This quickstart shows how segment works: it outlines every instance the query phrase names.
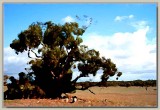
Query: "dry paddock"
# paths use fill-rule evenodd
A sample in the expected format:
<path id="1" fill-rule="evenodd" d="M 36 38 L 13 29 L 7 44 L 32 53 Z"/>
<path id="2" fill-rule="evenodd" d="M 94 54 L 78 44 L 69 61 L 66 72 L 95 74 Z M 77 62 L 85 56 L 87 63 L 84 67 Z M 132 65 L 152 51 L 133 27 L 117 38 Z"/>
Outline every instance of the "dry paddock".
<path id="1" fill-rule="evenodd" d="M 66 103 L 64 100 L 60 99 L 27 99 L 5 100 L 3 103 L 3 107 L 157 107 L 157 100 L 158 96 L 157 95 L 157 91 L 156 87 L 148 87 L 147 91 L 145 88 L 146 87 L 127 87 L 129 88 L 123 87 L 93 87 L 89 89 L 95 93 L 96 94 L 92 94 L 89 90 L 81 91 L 77 90 L 76 93 L 70 95 L 79 97 L 78 98 L 78 101 L 74 103 Z"/>

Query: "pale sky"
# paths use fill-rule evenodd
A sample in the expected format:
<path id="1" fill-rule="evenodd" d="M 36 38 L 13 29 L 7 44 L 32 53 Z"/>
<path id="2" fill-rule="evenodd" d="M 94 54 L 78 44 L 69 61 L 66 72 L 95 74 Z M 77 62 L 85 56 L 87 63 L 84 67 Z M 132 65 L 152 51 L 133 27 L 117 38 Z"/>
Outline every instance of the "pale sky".
<path id="1" fill-rule="evenodd" d="M 157 4 L 153 3 L 143 4 L 97 4 L 19 4 L 13 3 L 15 4 L 3 4 L 3 24 L 4 30 L 3 34 L 4 40 L 3 47 L 4 45 L 4 73 L 11 75 L 17 76 L 18 72 L 25 71 L 24 69 L 27 65 L 26 64 L 28 60 L 26 52 L 18 55 L 18 57 L 15 53 L 9 46 L 12 41 L 17 38 L 17 35 L 22 31 L 26 29 L 32 23 L 37 21 L 41 22 L 52 21 L 52 22 L 62 24 L 66 22 L 78 22 L 81 24 L 87 24 L 88 22 L 84 20 L 79 21 L 76 18 L 77 15 L 83 19 L 85 15 L 90 17 L 94 20 L 82 37 L 83 39 L 83 44 L 88 45 L 89 48 L 93 48 L 99 51 L 101 56 L 105 56 L 106 58 L 110 58 L 117 66 L 118 70 L 124 74 L 118 79 L 123 81 L 142 79 L 140 80 L 156 79 L 157 75 L 156 71 L 157 67 L 156 62 L 157 62 L 156 55 L 157 48 L 156 44 L 157 36 L 157 11 Z M 101 71 L 98 71 L 98 74 L 94 77 L 81 79 L 81 81 L 89 80 L 92 78 L 93 81 L 99 81 L 100 79 Z M 74 78 L 80 73 L 74 70 Z M 114 77 L 109 80 L 115 80 L 115 77 Z"/>

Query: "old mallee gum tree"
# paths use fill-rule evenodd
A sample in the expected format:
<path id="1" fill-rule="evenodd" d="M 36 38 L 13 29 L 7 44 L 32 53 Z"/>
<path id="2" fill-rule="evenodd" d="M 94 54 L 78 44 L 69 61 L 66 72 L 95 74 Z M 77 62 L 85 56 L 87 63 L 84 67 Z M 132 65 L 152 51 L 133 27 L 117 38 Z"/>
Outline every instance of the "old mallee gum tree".
<path id="1" fill-rule="evenodd" d="M 77 80 L 83 77 L 89 77 L 89 73 L 95 76 L 98 70 L 102 70 L 101 82 L 106 82 L 109 78 L 111 76 L 117 75 L 117 79 L 122 73 L 117 71 L 116 65 L 111 60 L 104 57 L 100 57 L 99 52 L 94 49 L 90 49 L 85 45 L 80 44 L 83 42 L 81 37 L 87 28 L 85 27 L 80 28 L 78 23 L 74 22 L 66 23 L 62 25 L 58 24 L 55 24 L 50 21 L 44 23 L 40 22 L 32 23 L 27 29 L 23 31 L 18 34 L 18 38 L 12 41 L 10 47 L 16 51 L 14 52 L 18 55 L 19 53 L 26 52 L 28 53 L 28 57 L 32 59 L 26 64 L 30 65 L 30 76 L 34 76 L 34 80 L 35 84 L 39 86 L 45 93 L 47 97 L 51 98 L 55 98 L 60 97 L 62 93 L 67 93 L 76 90 L 76 85 Z M 81 74 L 74 79 L 72 78 L 73 74 L 73 70 L 77 68 L 80 73 Z M 32 52 L 32 57 L 30 56 Z"/>

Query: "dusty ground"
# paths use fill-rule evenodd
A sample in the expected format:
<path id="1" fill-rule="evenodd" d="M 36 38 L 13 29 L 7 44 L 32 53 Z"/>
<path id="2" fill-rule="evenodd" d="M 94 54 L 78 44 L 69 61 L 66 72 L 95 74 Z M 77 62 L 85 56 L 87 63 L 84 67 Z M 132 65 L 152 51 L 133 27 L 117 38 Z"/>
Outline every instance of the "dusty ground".
<path id="1" fill-rule="evenodd" d="M 147 92 L 145 88 L 146 87 L 128 87 L 130 88 L 122 87 L 93 87 L 89 89 L 92 90 L 95 94 L 95 95 L 90 92 L 87 90 L 83 91 L 79 91 L 79 90 L 75 93 L 70 95 L 75 96 L 79 97 L 78 98 L 78 101 L 74 103 L 68 103 L 61 99 L 62 100 L 54 99 L 31 99 L 11 100 L 5 100 L 3 103 L 3 107 L 157 107 L 157 92 L 156 87 L 148 87 Z"/>

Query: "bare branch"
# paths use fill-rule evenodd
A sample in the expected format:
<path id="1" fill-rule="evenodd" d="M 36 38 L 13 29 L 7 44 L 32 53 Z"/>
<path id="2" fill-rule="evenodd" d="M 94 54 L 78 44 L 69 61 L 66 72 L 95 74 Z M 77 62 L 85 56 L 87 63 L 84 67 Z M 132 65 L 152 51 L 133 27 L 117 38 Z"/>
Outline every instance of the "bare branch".
<path id="1" fill-rule="evenodd" d="M 30 55 L 30 48 L 28 51 L 28 57 L 31 58 L 32 58 Z"/>
<path id="2" fill-rule="evenodd" d="M 42 58 L 42 57 L 37 55 L 33 50 L 31 50 L 35 55 L 37 58 Z"/>
<path id="3" fill-rule="evenodd" d="M 88 89 L 91 93 L 95 95 L 95 93 L 89 89 Z"/>
<path id="4" fill-rule="evenodd" d="M 87 87 L 82 86 L 82 88 L 76 88 L 76 90 L 84 90 L 82 91 L 86 90 L 90 90 L 88 91 L 95 95 L 95 93 L 88 88 L 95 86 L 98 86 L 96 85 L 91 85 L 89 86 L 85 86 Z"/>
<path id="5" fill-rule="evenodd" d="M 83 74 L 81 74 L 75 78 L 72 82 L 72 83 L 76 83 L 79 78 L 83 77 Z"/>

